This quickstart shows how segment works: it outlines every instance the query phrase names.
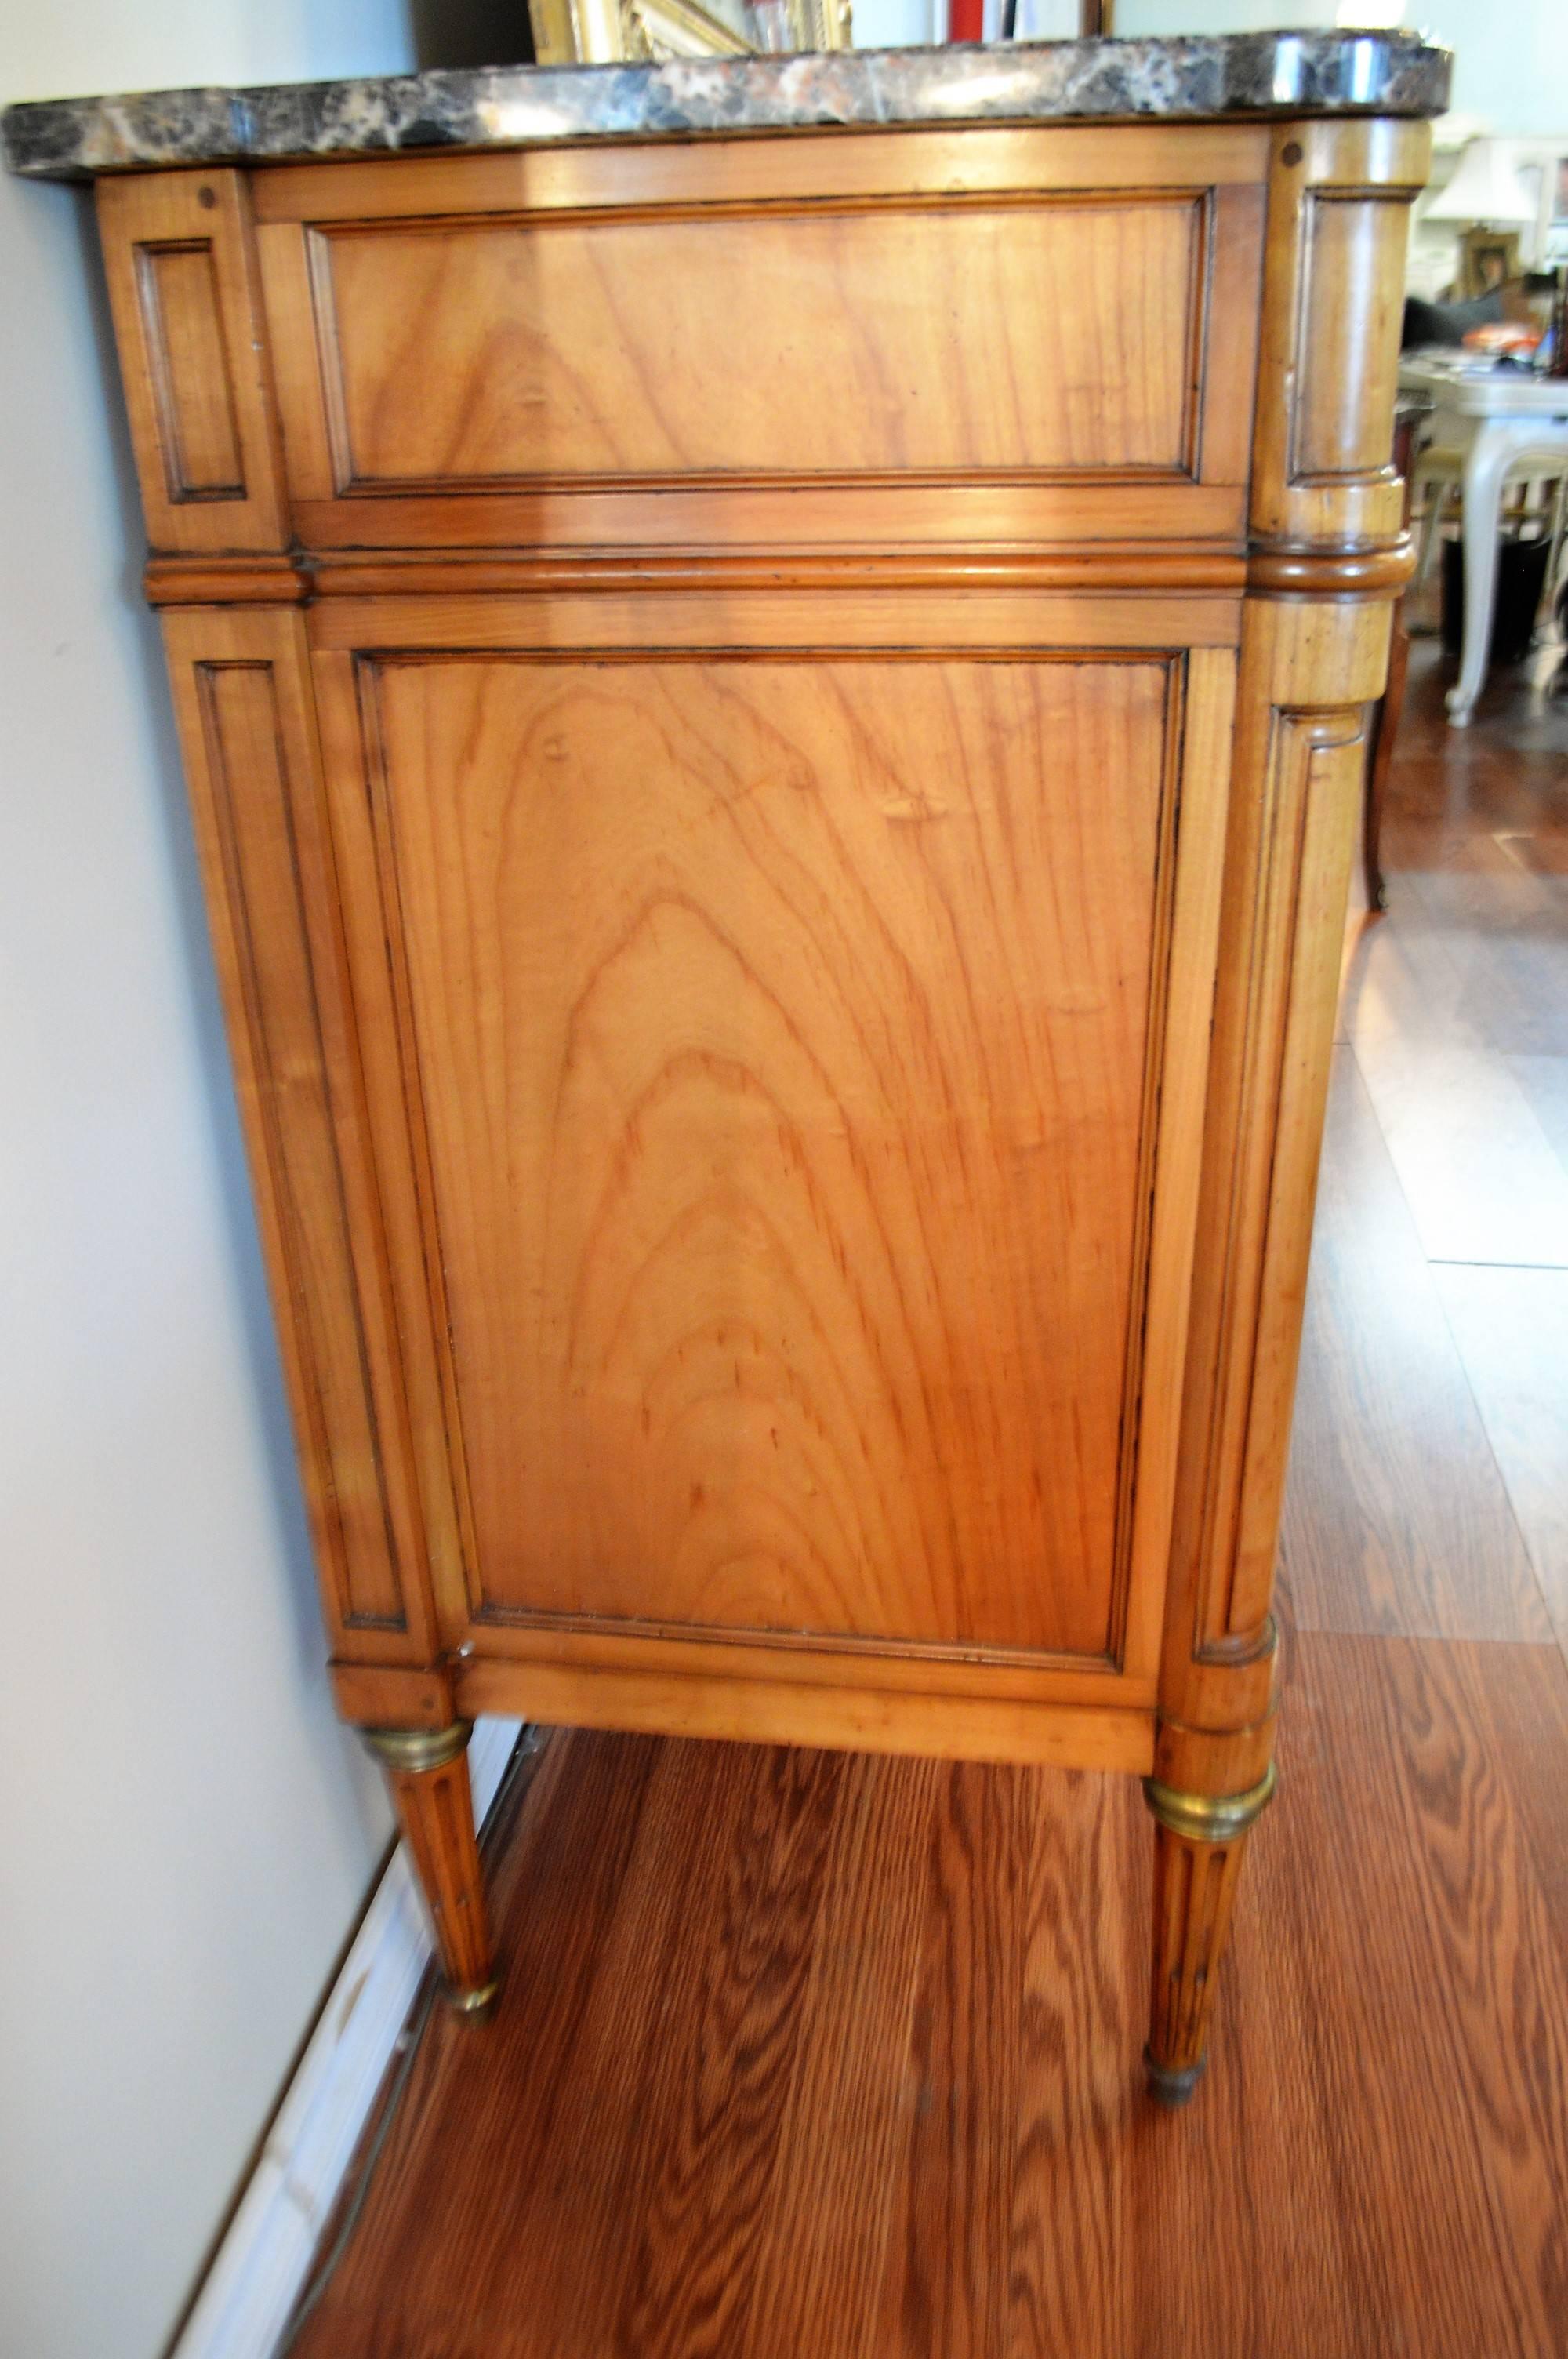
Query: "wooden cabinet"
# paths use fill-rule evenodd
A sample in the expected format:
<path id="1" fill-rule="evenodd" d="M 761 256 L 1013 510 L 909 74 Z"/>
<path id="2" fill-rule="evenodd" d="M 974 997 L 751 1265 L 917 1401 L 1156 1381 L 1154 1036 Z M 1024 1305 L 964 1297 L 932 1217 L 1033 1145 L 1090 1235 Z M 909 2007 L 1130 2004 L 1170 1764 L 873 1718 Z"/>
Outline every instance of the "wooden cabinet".
<path id="1" fill-rule="evenodd" d="M 343 1709 L 388 1759 L 460 1998 L 491 1987 L 460 1742 L 472 1713 L 1113 1768 L 1146 1776 L 1160 1849 L 1150 2068 L 1167 2099 L 1191 2090 L 1241 1848 L 1271 1788 L 1272 1568 L 1347 865 L 1404 538 L 1388 433 L 1406 212 L 1425 174 L 1424 125 L 1382 118 L 807 134 L 135 174 L 101 183 L 102 227 L 171 668 Z"/>

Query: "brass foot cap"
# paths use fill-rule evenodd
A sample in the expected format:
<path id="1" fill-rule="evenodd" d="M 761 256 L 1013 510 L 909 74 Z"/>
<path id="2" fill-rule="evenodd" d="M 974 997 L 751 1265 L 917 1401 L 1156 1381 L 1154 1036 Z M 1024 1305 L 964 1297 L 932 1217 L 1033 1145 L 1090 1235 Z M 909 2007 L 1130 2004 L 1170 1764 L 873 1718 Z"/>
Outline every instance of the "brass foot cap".
<path id="1" fill-rule="evenodd" d="M 1175 2069 L 1160 2065 L 1147 2048 L 1143 2054 L 1151 2095 L 1167 2110 L 1178 2110 L 1189 2102 L 1206 2069 L 1206 2057 L 1200 2057 L 1195 2063 L 1186 2068 Z"/>
<path id="2" fill-rule="evenodd" d="M 499 1979 L 492 1979 L 485 1984 L 466 1990 L 455 1990 L 449 1986 L 443 1991 L 446 2001 L 452 2011 L 469 2019 L 483 2019 L 492 2011 L 500 1986 Z"/>

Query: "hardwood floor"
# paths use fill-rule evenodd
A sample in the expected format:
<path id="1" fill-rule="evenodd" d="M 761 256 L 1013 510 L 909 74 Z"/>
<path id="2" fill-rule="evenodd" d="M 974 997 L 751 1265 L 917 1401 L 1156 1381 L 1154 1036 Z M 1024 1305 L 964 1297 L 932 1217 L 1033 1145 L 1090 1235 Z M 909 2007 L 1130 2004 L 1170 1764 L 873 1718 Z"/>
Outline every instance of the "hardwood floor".
<path id="1" fill-rule="evenodd" d="M 1157 2114 L 1141 2088 L 1152 1837 L 1133 1780 L 567 1734 L 552 1737 L 492 1874 L 506 1992 L 487 2030 L 432 2021 L 348 2253 L 297 2346 L 303 2359 L 1493 2359 L 1568 2354 L 1568 713 L 1499 679 L 1468 734 L 1444 729 L 1434 650 L 1417 641 L 1406 731 L 1389 787 L 1390 907 L 1351 959 L 1325 1167 L 1283 1549 L 1287 1634 L 1281 1803 L 1252 1843 L 1204 2092 L 1185 2114 Z"/>

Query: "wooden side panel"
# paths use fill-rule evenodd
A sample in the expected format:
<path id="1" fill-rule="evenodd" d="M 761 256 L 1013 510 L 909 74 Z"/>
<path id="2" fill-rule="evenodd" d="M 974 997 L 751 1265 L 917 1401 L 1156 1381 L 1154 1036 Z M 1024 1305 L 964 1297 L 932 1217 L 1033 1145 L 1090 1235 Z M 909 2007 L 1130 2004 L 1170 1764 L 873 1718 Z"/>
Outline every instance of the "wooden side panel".
<path id="1" fill-rule="evenodd" d="M 679 1676 L 659 1667 L 643 1673 L 580 1669 L 535 1660 L 491 1658 L 477 1650 L 460 1669 L 454 1685 L 464 1714 L 492 1712 L 546 1723 L 879 1754 L 903 1754 L 1146 1775 L 1153 1766 L 1155 1738 L 1152 1711 L 951 1695 L 933 1678 L 919 1689 L 887 1692 L 862 1674 L 845 1685 Z"/>
<path id="2" fill-rule="evenodd" d="M 245 492 L 243 458 L 222 326 L 222 303 L 215 256 L 210 242 L 140 244 L 135 250 L 141 326 L 149 366 L 168 499 L 175 504 L 201 500 L 243 501 Z"/>
<path id="3" fill-rule="evenodd" d="M 363 1662 L 429 1660 L 431 1642 L 424 1535 L 389 1302 L 376 1189 L 369 1163 L 314 728 L 303 627 L 293 613 L 170 612 L 164 629 L 257 1201 L 300 1451 L 329 1628 L 339 1649 Z"/>
<path id="4" fill-rule="evenodd" d="M 98 210 L 110 296 L 149 539 L 156 550 L 197 553 L 282 549 L 287 538 L 279 449 L 267 369 L 245 180 L 233 171 L 140 175 L 99 181 Z"/>
<path id="5" fill-rule="evenodd" d="M 913 473 L 1194 471 L 1207 242 L 1207 212 L 1200 198 L 1151 197 L 759 212 L 373 225 L 311 234 L 309 257 L 336 492 L 458 489 L 546 481 Z M 439 373 L 420 365 L 431 350 L 444 354 Z"/>
<path id="6" fill-rule="evenodd" d="M 310 547 L 773 548 L 1239 540 L 1244 518 L 1262 234 L 1262 134 L 1086 129 L 1024 131 L 972 127 L 894 140 L 827 137 L 456 160 L 437 166 L 290 170 L 264 179 L 259 242 L 296 517 Z"/>
<path id="7" fill-rule="evenodd" d="M 798 662 L 388 664 L 369 683 L 397 884 L 484 1602 L 487 1608 L 1106 1655 L 1112 1650 L 1112 1571 L 1168 733 L 1166 665 L 841 664 Z M 1077 807 L 1088 778 L 1099 780 L 1092 823 Z"/>
<path id="8" fill-rule="evenodd" d="M 312 617 L 328 642 L 394 640 L 381 656 L 318 655 L 382 1169 L 406 1164 L 427 1226 L 397 1248 L 403 1330 L 437 1337 L 469 1553 L 468 1597 L 443 1590 L 444 1635 L 593 1686 L 658 1646 L 719 1682 L 833 1678 L 1005 1695 L 1117 1675 L 1151 1694 L 1168 1539 L 1228 752 L 1231 651 L 1050 652 L 1040 635 L 1072 602 L 1011 601 L 1007 623 L 1033 647 L 913 661 L 897 643 L 937 636 L 946 602 L 904 598 L 888 654 L 831 656 L 873 599 L 814 607 L 821 645 L 768 656 L 776 601 L 708 601 L 707 636 L 762 637 L 750 656 L 643 652 L 671 598 L 620 602 L 492 603 L 485 647 L 436 603 Z M 598 650 L 545 652 L 577 621 L 604 635 Z M 826 1650 L 793 1672 L 786 1647 Z"/>

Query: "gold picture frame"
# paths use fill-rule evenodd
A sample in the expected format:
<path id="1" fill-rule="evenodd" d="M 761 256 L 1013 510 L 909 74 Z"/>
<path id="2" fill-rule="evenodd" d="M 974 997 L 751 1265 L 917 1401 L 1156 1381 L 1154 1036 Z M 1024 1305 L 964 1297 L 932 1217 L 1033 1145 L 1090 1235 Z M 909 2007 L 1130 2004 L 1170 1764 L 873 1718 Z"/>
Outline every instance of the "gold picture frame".
<path id="1" fill-rule="evenodd" d="M 1458 289 L 1461 299 L 1475 299 L 1517 279 L 1520 274 L 1519 238 L 1517 231 L 1477 226 L 1465 231 L 1459 242 Z"/>
<path id="2" fill-rule="evenodd" d="M 536 63 L 541 65 L 661 61 L 679 59 L 847 49 L 852 46 L 851 0 L 752 0 L 736 11 L 746 30 L 694 0 L 529 0 Z"/>

